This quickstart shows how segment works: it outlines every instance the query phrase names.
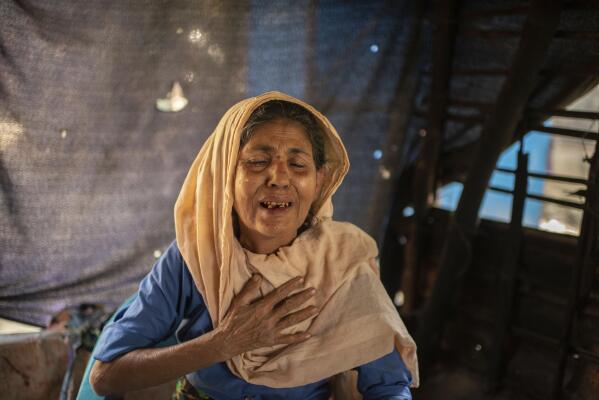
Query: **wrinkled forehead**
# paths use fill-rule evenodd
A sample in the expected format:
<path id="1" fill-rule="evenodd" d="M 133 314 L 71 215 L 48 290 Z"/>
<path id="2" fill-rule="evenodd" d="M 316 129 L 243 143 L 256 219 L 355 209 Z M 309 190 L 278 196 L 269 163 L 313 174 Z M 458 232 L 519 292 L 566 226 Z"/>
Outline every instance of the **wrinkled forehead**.
<path id="1" fill-rule="evenodd" d="M 246 126 L 242 132 L 240 147 L 240 151 L 250 143 L 263 142 L 269 142 L 270 140 L 281 139 L 296 142 L 302 142 L 307 145 L 312 149 L 313 145 L 307 130 L 301 122 L 285 117 L 277 117 L 270 120 L 262 121 L 251 126 Z"/>

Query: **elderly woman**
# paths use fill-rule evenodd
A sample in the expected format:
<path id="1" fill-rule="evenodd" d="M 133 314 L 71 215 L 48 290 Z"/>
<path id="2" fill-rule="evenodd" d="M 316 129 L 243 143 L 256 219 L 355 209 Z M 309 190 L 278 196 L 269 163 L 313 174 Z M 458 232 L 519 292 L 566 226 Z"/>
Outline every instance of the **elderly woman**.
<path id="1" fill-rule="evenodd" d="M 162 383 L 185 376 L 184 386 L 199 398 L 225 399 L 329 399 L 329 378 L 346 370 L 358 370 L 358 389 L 366 399 L 411 399 L 409 387 L 419 384 L 415 346 L 377 277 L 377 247 L 372 238 L 351 224 L 333 221 L 331 198 L 349 168 L 348 158 L 341 140 L 328 119 L 304 102 L 275 91 L 239 102 L 225 114 L 192 165 L 175 206 L 176 239 L 141 284 L 135 300 L 106 327 L 94 353 L 95 361 L 90 380 L 97 394 L 117 394 Z M 157 343 L 175 333 L 179 344 L 163 348 L 152 348 Z"/>

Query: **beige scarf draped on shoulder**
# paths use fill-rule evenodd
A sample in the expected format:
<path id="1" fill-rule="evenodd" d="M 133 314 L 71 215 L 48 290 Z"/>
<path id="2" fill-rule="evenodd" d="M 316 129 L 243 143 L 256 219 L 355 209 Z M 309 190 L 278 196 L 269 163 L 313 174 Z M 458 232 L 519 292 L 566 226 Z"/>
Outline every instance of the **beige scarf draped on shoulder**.
<path id="1" fill-rule="evenodd" d="M 332 196 L 350 167 L 346 151 L 335 129 L 325 117 L 308 104 L 280 92 L 271 92 L 241 101 L 228 110 L 201 149 L 186 178 L 175 206 L 176 243 L 208 308 L 214 327 L 218 327 L 234 298 L 254 272 L 258 272 L 263 275 L 262 293 L 267 293 L 295 276 L 303 276 L 307 285 L 318 289 L 313 303 L 321 307 L 320 313 L 311 320 L 290 329 L 291 332 L 309 327 L 313 337 L 301 344 L 260 349 L 239 355 L 227 362 L 229 369 L 247 382 L 274 387 L 294 387 L 314 382 L 372 361 L 389 353 L 396 347 L 413 377 L 412 386 L 418 386 L 418 371 L 415 345 L 379 280 L 376 264 L 377 248 L 373 239 L 352 224 L 332 221 Z M 291 244 L 270 255 L 254 254 L 243 248 L 235 238 L 232 218 L 234 181 L 242 128 L 253 111 L 262 104 L 271 100 L 283 100 L 299 104 L 311 112 L 325 132 L 326 177 L 320 194 L 314 205 L 315 216 L 312 227 L 304 232 Z"/>

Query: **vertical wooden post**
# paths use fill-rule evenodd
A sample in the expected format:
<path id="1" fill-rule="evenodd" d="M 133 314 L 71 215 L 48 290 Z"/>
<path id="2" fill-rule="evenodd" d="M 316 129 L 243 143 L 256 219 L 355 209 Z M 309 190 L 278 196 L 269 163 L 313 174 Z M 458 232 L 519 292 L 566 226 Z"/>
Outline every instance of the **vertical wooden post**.
<path id="1" fill-rule="evenodd" d="M 527 193 L 528 167 L 528 154 L 523 153 L 523 138 L 520 143 L 512 204 L 512 212 L 509 231 L 509 236 L 500 272 L 497 300 L 497 322 L 490 364 L 490 385 L 496 387 L 504 374 L 506 357 L 506 348 L 505 343 L 509 334 L 518 275 L 520 250 L 522 237 L 522 224 L 525 201 Z"/>
<path id="2" fill-rule="evenodd" d="M 373 196 L 373 203 L 378 206 L 372 208 L 370 218 L 371 224 L 367 230 L 373 234 L 378 241 L 382 242 L 390 220 L 389 215 L 398 191 L 391 182 L 395 183 L 398 177 L 399 166 L 402 161 L 402 155 L 400 149 L 404 148 L 405 134 L 411 113 L 414 98 L 418 87 L 421 46 L 421 34 L 423 21 L 427 1 L 417 1 L 409 4 L 413 14 L 406 36 L 408 43 L 405 50 L 405 58 L 394 92 L 393 99 L 390 103 L 392 107 L 402 112 L 393 112 L 389 118 L 388 127 L 389 134 L 383 148 L 390 150 L 383 153 L 382 166 L 390 169 L 389 184 L 379 184 Z"/>
<path id="3" fill-rule="evenodd" d="M 564 330 L 561 334 L 560 341 L 558 368 L 553 390 L 553 399 L 557 400 L 563 398 L 562 392 L 563 380 L 567 358 L 570 353 L 572 331 L 580 310 L 582 301 L 588 295 L 582 285 L 590 285 L 583 279 L 592 275 L 599 257 L 599 245 L 597 237 L 599 229 L 599 143 L 597 140 L 594 154 L 591 159 L 584 210 L 577 250 L 577 261 L 572 271 L 566 316 L 564 320 Z"/>
<path id="4" fill-rule="evenodd" d="M 418 277 L 418 272 L 423 226 L 426 222 L 428 211 L 434 200 L 436 178 L 447 106 L 456 31 L 458 0 L 450 0 L 444 1 L 438 0 L 433 2 L 435 13 L 434 22 L 432 80 L 428 101 L 428 120 L 427 129 L 421 129 L 422 145 L 421 153 L 415 165 L 413 182 L 414 204 L 414 219 L 409 229 L 409 241 L 406 247 L 404 268 L 402 279 L 402 289 L 404 293 L 404 305 L 402 310 L 409 312 L 415 308 Z"/>

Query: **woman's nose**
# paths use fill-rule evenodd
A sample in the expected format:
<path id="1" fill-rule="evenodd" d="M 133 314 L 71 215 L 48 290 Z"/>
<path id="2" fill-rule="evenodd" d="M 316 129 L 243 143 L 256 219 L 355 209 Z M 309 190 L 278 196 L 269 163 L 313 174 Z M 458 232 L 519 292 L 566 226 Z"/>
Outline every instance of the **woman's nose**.
<path id="1" fill-rule="evenodd" d="M 281 161 L 271 163 L 271 167 L 269 170 L 270 174 L 268 184 L 268 186 L 277 187 L 285 187 L 289 186 L 289 172 L 287 164 L 288 163 Z"/>

